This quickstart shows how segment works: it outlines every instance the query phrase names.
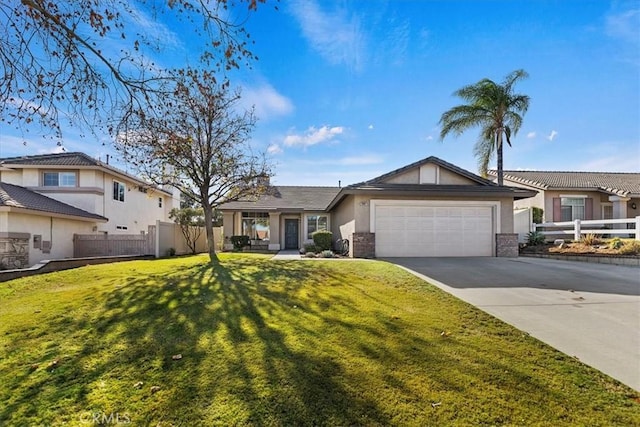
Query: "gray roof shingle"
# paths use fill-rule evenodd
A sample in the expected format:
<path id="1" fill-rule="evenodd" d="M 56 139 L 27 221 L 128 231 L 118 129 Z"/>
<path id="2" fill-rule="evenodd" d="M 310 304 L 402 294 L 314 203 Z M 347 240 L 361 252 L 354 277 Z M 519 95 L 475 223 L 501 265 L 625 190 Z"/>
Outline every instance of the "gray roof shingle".
<path id="1" fill-rule="evenodd" d="M 508 180 L 543 190 L 552 189 L 580 189 L 585 190 L 589 189 L 607 192 L 622 196 L 635 195 L 640 195 L 640 173 L 585 172 L 569 171 L 515 171 L 509 170 L 504 172 L 504 178 Z M 490 171 L 490 174 L 496 176 L 496 171 Z"/>
<path id="2" fill-rule="evenodd" d="M 51 198 L 17 185 L 0 182 L 0 207 L 10 207 L 21 208 L 43 212 L 66 215 L 85 218 L 100 221 L 108 221 L 108 219 L 100 215 L 94 214 L 75 207 Z"/>
<path id="3" fill-rule="evenodd" d="M 302 210 L 309 211 L 324 211 L 341 189 L 338 187 L 320 187 L 298 186 L 272 186 L 267 194 L 263 195 L 256 200 L 237 201 L 225 203 L 219 207 L 223 210 L 285 210 L 298 211 Z"/>

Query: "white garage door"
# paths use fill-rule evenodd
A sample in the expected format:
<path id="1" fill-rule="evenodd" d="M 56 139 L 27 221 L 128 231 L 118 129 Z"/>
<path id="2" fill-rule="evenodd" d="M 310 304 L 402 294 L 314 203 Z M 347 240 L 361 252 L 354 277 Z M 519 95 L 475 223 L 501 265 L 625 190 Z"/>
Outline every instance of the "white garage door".
<path id="1" fill-rule="evenodd" d="M 384 204 L 372 206 L 374 212 L 376 257 L 434 257 L 457 256 L 493 256 L 493 241 L 494 231 L 493 210 L 491 206 L 436 206 L 420 205 L 418 201 L 415 205 L 405 203 L 401 204 Z"/>

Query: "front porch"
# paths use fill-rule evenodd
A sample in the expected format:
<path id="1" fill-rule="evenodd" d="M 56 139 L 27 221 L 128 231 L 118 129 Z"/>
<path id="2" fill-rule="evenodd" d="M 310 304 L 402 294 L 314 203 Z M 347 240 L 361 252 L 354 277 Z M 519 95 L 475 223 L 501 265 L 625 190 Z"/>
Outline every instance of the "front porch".
<path id="1" fill-rule="evenodd" d="M 245 211 L 227 211 L 223 213 L 224 250 L 232 250 L 231 236 L 241 235 L 250 236 L 250 251 L 262 251 L 298 250 L 306 244 L 312 242 L 311 234 L 318 230 L 329 230 L 329 214 L 323 212 L 261 211 L 243 210 Z"/>

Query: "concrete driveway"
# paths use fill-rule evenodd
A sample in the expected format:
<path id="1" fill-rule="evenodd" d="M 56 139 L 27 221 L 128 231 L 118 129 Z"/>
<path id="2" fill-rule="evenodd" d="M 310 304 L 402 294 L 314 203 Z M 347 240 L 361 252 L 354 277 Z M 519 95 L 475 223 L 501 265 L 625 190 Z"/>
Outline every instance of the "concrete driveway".
<path id="1" fill-rule="evenodd" d="M 391 258 L 386 260 L 406 268 L 444 290 L 529 334 L 640 391 L 640 268 L 631 267 L 521 257 L 523 258 Z"/>

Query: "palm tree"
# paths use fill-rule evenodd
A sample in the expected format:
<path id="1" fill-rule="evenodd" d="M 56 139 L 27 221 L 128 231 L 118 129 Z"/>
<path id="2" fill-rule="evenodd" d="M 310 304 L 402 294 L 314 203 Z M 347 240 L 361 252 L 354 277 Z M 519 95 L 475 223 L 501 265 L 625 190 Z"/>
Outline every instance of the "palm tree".
<path id="1" fill-rule="evenodd" d="M 503 185 L 503 136 L 511 147 L 511 137 L 516 135 L 521 126 L 523 117 L 529 106 L 530 97 L 522 94 L 513 93 L 513 86 L 517 82 L 528 77 L 528 73 L 521 69 L 512 72 L 507 76 L 502 84 L 498 84 L 489 79 L 485 78 L 474 84 L 465 86 L 453 93 L 469 103 L 457 106 L 443 113 L 439 122 L 441 126 L 440 139 L 443 140 L 450 132 L 457 136 L 471 128 L 480 127 L 480 136 L 474 148 L 474 154 L 478 160 L 480 173 L 486 177 L 489 161 L 497 151 L 498 185 Z"/>

